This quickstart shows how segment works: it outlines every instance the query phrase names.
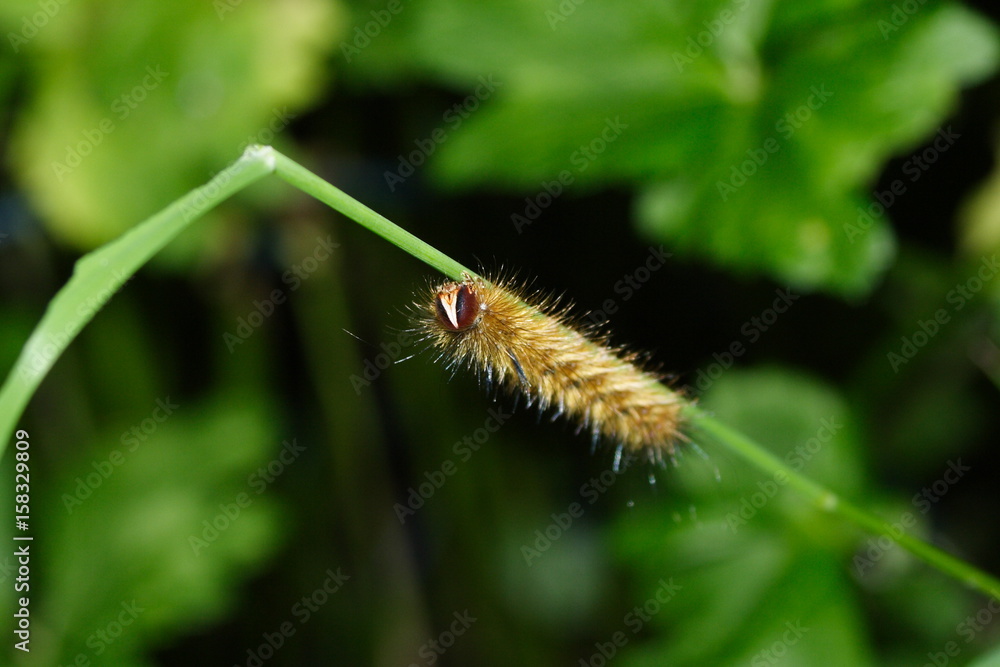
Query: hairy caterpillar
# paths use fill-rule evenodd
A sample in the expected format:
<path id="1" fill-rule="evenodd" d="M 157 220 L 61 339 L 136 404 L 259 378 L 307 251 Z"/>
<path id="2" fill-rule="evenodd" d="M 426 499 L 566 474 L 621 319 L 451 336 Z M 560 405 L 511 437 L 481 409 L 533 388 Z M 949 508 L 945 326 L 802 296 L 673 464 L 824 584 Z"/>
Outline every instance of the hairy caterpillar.
<path id="1" fill-rule="evenodd" d="M 662 462 L 664 454 L 673 457 L 677 441 L 682 438 L 681 411 L 686 399 L 660 382 L 661 377 L 640 367 L 638 355 L 608 344 L 607 337 L 592 327 L 576 325 L 567 310 L 551 297 L 528 304 L 523 293 L 509 281 L 492 282 L 466 274 L 461 282 L 444 282 L 416 303 L 416 331 L 435 348 L 449 368 L 472 367 L 490 388 L 495 384 L 513 393 L 519 392 L 541 410 L 555 409 L 555 418 L 562 415 L 577 422 L 579 431 L 589 429 L 594 446 L 601 438 L 616 445 L 614 468 L 618 469 L 624 455 L 644 454 L 651 462 Z"/>

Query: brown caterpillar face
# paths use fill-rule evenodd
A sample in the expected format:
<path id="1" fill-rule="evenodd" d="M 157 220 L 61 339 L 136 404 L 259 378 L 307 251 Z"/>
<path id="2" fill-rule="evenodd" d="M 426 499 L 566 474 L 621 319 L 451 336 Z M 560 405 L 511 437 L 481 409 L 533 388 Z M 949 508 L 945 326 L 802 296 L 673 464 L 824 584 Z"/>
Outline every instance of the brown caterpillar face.
<path id="1" fill-rule="evenodd" d="M 435 301 L 436 314 L 441 324 L 449 331 L 462 331 L 470 328 L 477 323 L 480 312 L 480 302 L 472 288 L 467 284 L 452 283 L 445 283 L 438 291 Z"/>

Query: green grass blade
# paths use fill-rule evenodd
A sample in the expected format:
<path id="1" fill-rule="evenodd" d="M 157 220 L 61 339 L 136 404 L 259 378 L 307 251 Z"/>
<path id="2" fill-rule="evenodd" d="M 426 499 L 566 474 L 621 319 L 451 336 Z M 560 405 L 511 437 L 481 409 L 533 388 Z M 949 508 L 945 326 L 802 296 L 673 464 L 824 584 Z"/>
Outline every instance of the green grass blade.
<path id="1" fill-rule="evenodd" d="M 236 192 L 273 171 L 290 184 L 311 195 L 455 280 L 471 271 L 283 155 L 266 146 L 251 146 L 239 160 L 206 184 L 186 195 L 116 240 L 80 259 L 69 282 L 56 294 L 0 390 L 0 457 L 19 417 L 38 386 L 63 351 L 94 315 L 143 265 L 193 221 Z M 759 444 L 727 427 L 691 404 L 686 412 L 698 429 L 770 475 L 785 475 L 790 485 L 809 499 L 819 510 L 833 513 L 873 534 L 888 534 L 886 521 L 836 496 L 832 491 L 796 473 Z M 893 538 L 901 546 L 940 571 L 984 593 L 1000 600 L 1000 583 L 995 578 L 919 539 L 905 535 Z"/>
<path id="2" fill-rule="evenodd" d="M 72 277 L 50 302 L 43 317 L 26 343 L 0 391 L 0 457 L 2 457 L 13 430 L 25 407 L 41 382 L 63 352 L 92 318 L 139 269 L 192 222 L 238 191 L 273 171 L 273 155 L 271 149 L 248 149 L 242 157 L 203 186 L 191 192 L 130 230 L 119 238 L 84 256 L 76 263 Z"/>
<path id="3" fill-rule="evenodd" d="M 1000 600 L 1000 581 L 988 574 L 919 539 L 893 529 L 889 522 L 840 497 L 828 489 L 801 475 L 759 444 L 742 434 L 721 423 L 695 406 L 688 406 L 687 414 L 695 428 L 708 435 L 717 443 L 731 450 L 767 474 L 769 478 L 782 481 L 808 499 L 817 510 L 837 515 L 872 535 L 884 535 L 920 559 L 942 572 L 985 594 Z"/>
<path id="4" fill-rule="evenodd" d="M 320 200 L 359 224 L 365 227 L 417 258 L 455 280 L 461 280 L 463 272 L 476 277 L 475 273 L 361 203 L 280 153 L 275 152 L 276 165 L 276 175 L 294 186 Z"/>

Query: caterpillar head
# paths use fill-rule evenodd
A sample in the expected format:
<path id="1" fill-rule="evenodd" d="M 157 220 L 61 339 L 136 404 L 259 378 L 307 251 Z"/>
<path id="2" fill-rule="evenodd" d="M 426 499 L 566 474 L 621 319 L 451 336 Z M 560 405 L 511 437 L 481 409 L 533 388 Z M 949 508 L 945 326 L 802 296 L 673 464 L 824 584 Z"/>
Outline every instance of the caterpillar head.
<path id="1" fill-rule="evenodd" d="M 475 284 L 470 280 L 461 283 L 451 282 L 445 283 L 438 289 L 435 299 L 435 309 L 438 320 L 446 330 L 454 332 L 463 331 L 471 328 L 479 322 L 483 305 L 478 298 Z"/>

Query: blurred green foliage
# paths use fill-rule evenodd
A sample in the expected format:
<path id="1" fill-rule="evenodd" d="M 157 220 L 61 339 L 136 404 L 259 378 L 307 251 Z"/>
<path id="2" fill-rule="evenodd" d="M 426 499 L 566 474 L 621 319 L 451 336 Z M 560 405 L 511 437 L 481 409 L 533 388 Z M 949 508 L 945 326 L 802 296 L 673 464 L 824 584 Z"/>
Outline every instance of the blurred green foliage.
<path id="1" fill-rule="evenodd" d="M 20 186 L 31 196 L 55 238 L 80 248 L 90 248 L 107 241 L 206 179 L 251 143 L 283 143 L 282 132 L 327 83 L 330 74 L 322 66 L 345 22 L 340 5 L 314 0 L 262 3 L 208 4 L 196 1 L 163 3 L 97 2 L 48 3 L 58 10 L 35 34 L 27 27 L 39 22 L 40 3 L 28 1 L 7 2 L 0 11 L 0 23 L 21 63 L 19 92 L 9 87 L 6 96 L 21 93 L 12 130 L 10 159 Z"/>
<path id="2" fill-rule="evenodd" d="M 538 5 L 497 0 L 471 4 L 458 0 L 433 0 L 414 17 L 408 48 L 416 63 L 385 54 L 400 70 L 427 70 L 441 80 L 473 89 L 485 72 L 500 91 L 456 133 L 435 165 L 441 180 L 454 185 L 491 185 L 534 191 L 566 172 L 578 188 L 625 184 L 637 189 L 636 221 L 647 236 L 737 270 L 762 271 L 798 287 L 827 289 L 851 295 L 867 291 L 893 258 L 894 240 L 883 219 L 851 232 L 869 198 L 868 186 L 887 160 L 933 133 L 953 106 L 960 86 L 982 79 L 996 68 L 998 52 L 996 29 L 961 6 L 930 4 L 916 12 L 879 2 L 790 3 L 732 0 L 692 3 L 635 2 L 618 8 L 611 18 L 598 9 L 567 2 L 546 11 L 547 21 L 540 21 Z"/>
<path id="3" fill-rule="evenodd" d="M 996 121 L 997 32 L 992 21 L 956 2 L 910 2 L 421 2 L 16 2 L 0 5 L 0 139 L 6 148 L 0 207 L 0 368 L 8 368 L 78 253 L 107 241 L 225 167 L 249 140 L 273 143 L 457 259 L 514 265 L 596 310 L 613 294 L 615 341 L 648 345 L 708 409 L 822 483 L 894 523 L 912 514 L 910 530 L 996 572 L 994 468 L 1000 359 L 996 341 L 997 284 L 970 282 L 1000 244 L 996 173 L 985 179 L 988 128 Z M 93 664 L 429 664 L 428 647 L 465 610 L 477 619 L 440 660 L 446 664 L 813 665 L 919 665 L 956 643 L 948 664 L 993 664 L 983 652 L 998 630 L 987 602 L 845 524 L 816 514 L 794 494 L 699 440 L 666 470 L 633 466 L 591 501 L 592 480 L 611 473 L 607 450 L 587 456 L 585 439 L 518 409 L 474 451 L 457 446 L 508 404 L 434 365 L 415 347 L 397 346 L 401 314 L 427 271 L 400 252 L 277 184 L 261 184 L 182 235 L 157 270 L 140 273 L 86 329 L 39 391 L 21 425 L 32 433 L 34 648 L 30 656 L 4 649 L 11 664 L 69 664 L 80 655 Z M 614 287 L 660 243 L 677 256 L 627 298 Z M 957 459 L 973 469 L 923 513 L 914 499 Z M 801 295 L 787 313 L 747 330 L 775 299 L 772 281 Z M 12 516 L 12 460 L 0 462 L 0 509 Z M 552 540 L 545 533 L 573 502 L 586 511 Z M 432 487 L 414 515 L 401 524 L 397 505 Z M 15 606 L 5 556 L 0 554 L 3 608 Z M 111 642 L 101 639 L 125 611 L 141 609 Z M 292 630 L 268 659 L 267 639 L 287 623 Z M 315 250 L 331 233 L 339 250 L 320 262 Z M 458 468 L 439 489 L 430 481 L 448 460 Z M 322 588 L 338 568 L 350 577 L 334 594 Z M 286 440 L 306 449 L 278 467 Z M 414 163 L 416 175 L 393 183 L 402 162 Z M 948 320 L 928 336 L 926 326 L 940 309 Z M 158 422 L 157 400 L 180 406 Z M 960 91 L 987 79 L 976 98 Z M 261 487 L 259 470 L 281 470 Z M 974 633 L 965 619 L 987 614 Z"/>

